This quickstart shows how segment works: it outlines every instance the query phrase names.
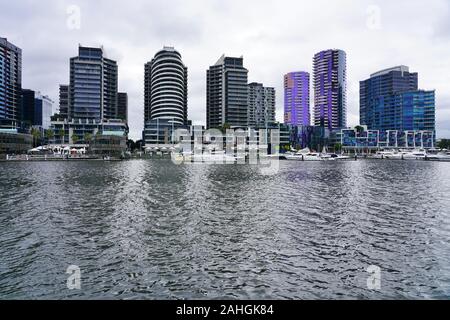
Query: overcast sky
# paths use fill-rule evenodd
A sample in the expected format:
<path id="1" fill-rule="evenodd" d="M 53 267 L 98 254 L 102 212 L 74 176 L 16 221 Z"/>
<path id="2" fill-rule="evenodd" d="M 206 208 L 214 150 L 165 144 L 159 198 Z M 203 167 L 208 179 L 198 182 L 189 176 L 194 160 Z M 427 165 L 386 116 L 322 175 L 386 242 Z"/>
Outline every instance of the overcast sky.
<path id="1" fill-rule="evenodd" d="M 47 94 L 58 104 L 58 85 L 69 83 L 69 58 L 77 55 L 78 45 L 93 46 L 103 45 L 107 56 L 119 63 L 119 90 L 129 93 L 129 113 L 130 135 L 132 139 L 140 138 L 143 125 L 143 92 L 144 65 L 165 45 L 173 46 L 181 53 L 189 73 L 189 117 L 196 124 L 204 124 L 206 115 L 206 69 L 217 61 L 223 53 L 233 56 L 244 56 L 244 65 L 249 71 L 249 81 L 256 81 L 277 88 L 277 120 L 283 119 L 283 74 L 292 71 L 311 71 L 313 54 L 324 49 L 337 48 L 347 52 L 348 84 L 348 125 L 356 125 L 359 121 L 359 81 L 368 78 L 374 71 L 402 64 L 419 73 L 419 85 L 421 89 L 436 89 L 438 137 L 450 137 L 450 0 L 369 0 L 266 1 L 262 0 L 197 0 L 161 1 L 145 0 L 118 1 L 108 0 L 83 1 L 39 0 L 0 0 L 0 35 L 23 49 L 23 86 Z"/>

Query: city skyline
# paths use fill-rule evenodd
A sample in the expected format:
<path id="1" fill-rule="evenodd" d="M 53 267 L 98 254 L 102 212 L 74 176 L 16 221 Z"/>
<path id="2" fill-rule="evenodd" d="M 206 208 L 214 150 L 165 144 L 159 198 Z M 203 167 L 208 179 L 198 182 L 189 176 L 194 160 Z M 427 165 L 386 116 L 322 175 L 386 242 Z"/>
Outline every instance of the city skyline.
<path id="1" fill-rule="evenodd" d="M 1 35 L 22 49 L 23 59 L 22 87 L 42 92 L 56 102 L 58 98 L 59 84 L 67 83 L 68 61 L 78 44 L 92 47 L 103 46 L 109 58 L 117 61 L 119 66 L 119 89 L 129 94 L 129 111 L 130 139 L 140 139 L 143 125 L 143 66 L 164 45 L 176 47 L 183 57 L 185 64 L 189 69 L 189 94 L 188 117 L 195 124 L 206 124 L 206 94 L 205 71 L 222 53 L 232 56 L 244 56 L 245 66 L 249 71 L 248 82 L 260 82 L 283 93 L 283 75 L 296 70 L 304 70 L 312 74 L 312 58 L 316 52 L 332 48 L 343 49 L 347 54 L 348 82 L 347 101 L 347 126 L 359 124 L 359 81 L 367 79 L 373 72 L 398 65 L 406 65 L 421 74 L 420 87 L 436 91 L 437 138 L 450 137 L 450 95 L 446 90 L 450 76 L 446 71 L 450 63 L 447 46 L 443 43 L 450 35 L 446 25 L 450 11 L 448 2 L 435 0 L 426 4 L 403 2 L 393 4 L 386 1 L 364 1 L 349 8 L 332 2 L 322 13 L 320 3 L 303 5 L 291 3 L 316 18 L 301 22 L 294 20 L 295 15 L 284 10 L 282 5 L 260 3 L 256 9 L 250 2 L 238 10 L 231 3 L 207 2 L 198 1 L 194 4 L 185 5 L 181 2 L 162 4 L 147 4 L 136 2 L 132 8 L 114 5 L 114 12 L 103 2 L 92 4 L 85 1 L 63 2 L 36 2 L 5 4 L 0 23 Z M 67 9 L 73 4 L 80 9 L 80 28 L 68 28 L 68 19 L 74 16 Z M 400 24 L 395 13 L 401 9 L 405 17 L 422 13 L 424 21 L 420 26 L 408 20 Z M 278 94 L 276 98 L 276 115 L 278 121 L 283 121 L 283 94 Z M 98 24 L 98 10 L 103 4 L 107 20 L 118 22 L 116 27 L 108 23 Z M 317 23 L 326 18 L 334 29 L 325 33 L 330 28 Z M 154 12 L 155 19 L 145 19 L 141 11 Z M 261 15 L 268 18 L 263 23 L 258 20 Z M 18 17 L 31 16 L 25 22 Z M 227 19 L 233 15 L 233 24 Z"/>

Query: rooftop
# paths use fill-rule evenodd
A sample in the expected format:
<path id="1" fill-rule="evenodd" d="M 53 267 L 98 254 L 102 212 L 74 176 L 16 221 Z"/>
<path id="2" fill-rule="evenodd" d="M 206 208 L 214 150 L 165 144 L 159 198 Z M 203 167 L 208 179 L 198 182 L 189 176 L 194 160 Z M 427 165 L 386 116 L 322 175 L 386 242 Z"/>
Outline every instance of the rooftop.
<path id="1" fill-rule="evenodd" d="M 371 73 L 371 77 L 375 77 L 387 74 L 393 71 L 408 72 L 409 72 L 409 67 L 407 66 L 401 65 L 399 66 L 393 67 L 382 70 L 372 74 Z"/>

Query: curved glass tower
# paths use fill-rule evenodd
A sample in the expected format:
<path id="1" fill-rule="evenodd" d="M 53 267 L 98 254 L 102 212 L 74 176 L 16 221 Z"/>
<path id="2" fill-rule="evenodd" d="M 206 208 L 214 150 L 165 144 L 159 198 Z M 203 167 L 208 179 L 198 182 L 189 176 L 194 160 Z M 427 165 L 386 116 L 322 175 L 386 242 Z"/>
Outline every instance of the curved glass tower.
<path id="1" fill-rule="evenodd" d="M 164 47 L 161 51 L 157 52 L 153 59 L 145 65 L 145 99 L 144 103 L 145 111 L 145 122 L 158 119 L 173 122 L 173 124 L 184 125 L 187 123 L 187 67 L 183 64 L 181 56 L 173 47 Z"/>

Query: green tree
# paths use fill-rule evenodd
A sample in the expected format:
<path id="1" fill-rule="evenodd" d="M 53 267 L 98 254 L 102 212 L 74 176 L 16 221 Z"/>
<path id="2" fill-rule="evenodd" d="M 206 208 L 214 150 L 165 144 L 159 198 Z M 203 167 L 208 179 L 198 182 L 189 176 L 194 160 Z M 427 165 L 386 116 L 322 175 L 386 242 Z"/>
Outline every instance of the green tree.
<path id="1" fill-rule="evenodd" d="M 41 137 L 41 135 L 40 131 L 36 128 L 32 128 L 31 130 L 31 134 L 33 138 L 33 147 L 36 147 Z"/>
<path id="2" fill-rule="evenodd" d="M 54 137 L 54 131 L 52 129 L 49 129 L 45 130 L 45 136 L 48 144 Z"/>
<path id="3" fill-rule="evenodd" d="M 357 134 L 362 134 L 360 133 L 364 132 L 364 127 L 357 125 L 359 126 L 355 126 L 355 130 L 359 133 Z"/>
<path id="4" fill-rule="evenodd" d="M 79 139 L 79 138 L 76 134 L 72 134 L 72 136 L 71 136 L 73 144 L 77 144 L 77 143 Z"/>
<path id="5" fill-rule="evenodd" d="M 135 143 L 132 139 L 127 139 L 127 149 L 130 151 L 134 150 L 133 149 L 133 145 L 134 147 Z"/>
<path id="6" fill-rule="evenodd" d="M 61 143 L 64 143 L 65 141 L 65 130 L 61 128 L 61 129 L 58 130 L 58 137 L 59 135 L 61 139 Z"/>
<path id="7" fill-rule="evenodd" d="M 133 151 L 137 149 L 139 151 L 141 151 L 143 144 L 143 140 L 141 139 L 142 140 L 138 140 L 134 143 L 133 147 Z"/>
<path id="8" fill-rule="evenodd" d="M 227 130 L 231 128 L 230 124 L 226 123 L 223 124 L 223 125 L 218 128 L 218 129 L 222 131 L 222 133 L 226 133 L 226 129 Z"/>
<path id="9" fill-rule="evenodd" d="M 443 149 L 450 149 L 450 139 L 442 139 L 438 142 L 437 146 L 438 148 Z"/>
<path id="10" fill-rule="evenodd" d="M 341 143 L 337 143 L 334 145 L 334 149 L 336 153 L 342 150 L 342 146 L 343 147 Z"/>
<path id="11" fill-rule="evenodd" d="M 88 143 L 92 140 L 92 134 L 90 133 L 85 133 L 84 136 L 84 141 Z"/>

